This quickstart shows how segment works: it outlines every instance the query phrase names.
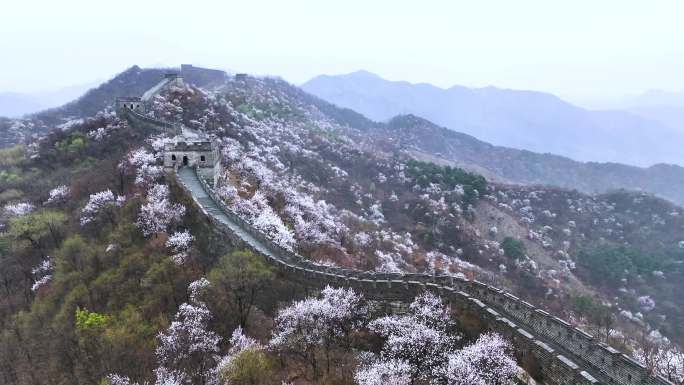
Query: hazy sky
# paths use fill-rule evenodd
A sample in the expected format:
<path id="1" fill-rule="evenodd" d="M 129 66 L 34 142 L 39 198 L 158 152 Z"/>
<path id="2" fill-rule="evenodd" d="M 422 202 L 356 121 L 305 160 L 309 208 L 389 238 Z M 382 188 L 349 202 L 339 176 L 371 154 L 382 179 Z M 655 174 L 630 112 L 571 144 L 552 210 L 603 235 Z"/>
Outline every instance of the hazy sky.
<path id="1" fill-rule="evenodd" d="M 684 25 L 684 1 L 579 0 L 565 1 L 542 0 L 394 1 L 349 0 L 337 1 L 233 1 L 53 0 L 22 0 L 3 3 L 0 27 L 0 91 L 35 91 L 106 79 L 134 64 L 145 66 L 188 63 L 261 74 L 279 75 L 296 84 L 318 74 L 346 73 L 363 68 L 389 79 L 431 83 L 446 87 L 455 84 L 550 91 L 576 101 L 638 93 L 648 89 L 684 90 Z"/>

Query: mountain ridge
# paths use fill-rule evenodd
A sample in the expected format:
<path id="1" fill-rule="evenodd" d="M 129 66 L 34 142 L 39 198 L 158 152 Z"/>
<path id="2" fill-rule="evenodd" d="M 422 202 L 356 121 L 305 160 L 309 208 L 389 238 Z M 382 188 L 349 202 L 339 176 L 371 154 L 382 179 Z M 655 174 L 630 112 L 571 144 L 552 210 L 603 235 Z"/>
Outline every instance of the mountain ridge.
<path id="1" fill-rule="evenodd" d="M 303 98 L 331 116 L 339 122 L 368 131 L 378 139 L 386 140 L 394 134 L 389 128 L 401 126 L 396 122 L 405 121 L 408 137 L 394 138 L 411 144 L 415 155 L 431 161 L 452 163 L 485 175 L 490 179 L 510 183 L 552 185 L 592 193 L 598 193 L 622 188 L 653 193 L 680 205 L 684 205 L 684 186 L 684 170 L 677 165 L 658 164 L 645 168 L 609 162 L 582 162 L 558 155 L 521 150 L 489 143 L 466 133 L 457 132 L 416 116 L 409 119 L 396 117 L 388 123 L 376 122 L 351 109 L 339 108 L 319 97 L 311 94 L 300 88 L 294 88 Z M 32 115 L 32 120 L 16 120 L 0 119 L 0 132 L 7 136 L 8 143 L 18 143 L 17 135 L 24 139 L 43 133 L 67 120 L 91 115 L 113 103 L 113 94 L 133 94 L 153 85 L 166 72 L 173 69 L 143 69 L 133 65 L 115 77 L 61 108 L 48 110 Z M 131 84 L 126 89 L 118 88 L 117 84 Z M 370 72 L 365 72 L 370 76 L 383 80 Z M 196 81 L 202 81 L 202 76 L 198 73 Z M 427 84 L 426 88 L 437 88 Z"/>
<path id="2" fill-rule="evenodd" d="M 684 158 L 677 149 L 684 144 L 684 139 L 679 132 L 661 123 L 625 111 L 601 111 L 587 110 L 568 103 L 554 95 L 536 91 L 520 91 L 493 87 L 473 88 L 455 85 L 446 89 L 424 83 L 416 84 L 400 81 L 389 81 L 377 76 L 369 76 L 367 71 L 358 71 L 350 74 L 318 76 L 301 85 L 302 89 L 337 105 L 353 109 L 377 121 L 385 121 L 396 115 L 411 113 L 422 117 L 453 130 L 466 133 L 493 144 L 539 152 L 549 152 L 584 161 L 616 162 L 642 166 L 647 166 L 658 163 L 675 163 L 684 164 Z M 643 150 L 656 146 L 661 150 L 656 153 Z"/>
<path id="3" fill-rule="evenodd" d="M 550 185 L 582 191 L 588 193 L 598 193 L 618 189 L 625 189 L 650 192 L 682 205 L 684 201 L 684 189 L 676 187 L 684 185 L 684 167 L 668 164 L 657 164 L 644 168 L 617 163 L 603 162 L 579 162 L 563 156 L 551 154 L 543 154 L 494 145 L 480 140 L 470 135 L 453 131 L 435 124 L 425 119 L 412 115 L 404 115 L 393 118 L 387 125 L 387 131 L 381 129 L 375 134 L 389 136 L 398 131 L 404 130 L 404 135 L 396 140 L 402 141 L 418 152 L 434 156 L 445 161 L 455 162 L 461 166 L 477 166 L 484 169 L 508 182 L 520 184 L 535 184 Z"/>

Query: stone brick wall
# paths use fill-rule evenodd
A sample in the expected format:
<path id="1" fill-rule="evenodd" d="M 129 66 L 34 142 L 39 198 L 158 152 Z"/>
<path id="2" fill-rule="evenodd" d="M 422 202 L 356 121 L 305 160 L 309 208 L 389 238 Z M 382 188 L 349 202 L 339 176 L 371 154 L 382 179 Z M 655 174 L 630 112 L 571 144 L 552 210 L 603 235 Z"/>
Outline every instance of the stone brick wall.
<path id="1" fill-rule="evenodd" d="M 610 384 L 666 385 L 671 383 L 660 377 L 654 377 L 641 365 L 625 355 L 599 342 L 589 334 L 502 290 L 477 281 L 457 278 L 450 276 L 435 276 L 420 274 L 405 274 L 377 273 L 332 267 L 320 266 L 291 251 L 284 249 L 256 230 L 229 209 L 215 194 L 204 179 L 199 177 L 203 187 L 212 200 L 227 217 L 253 238 L 251 242 L 242 240 L 242 244 L 255 250 L 282 271 L 284 278 L 314 287 L 322 287 L 326 285 L 341 285 L 351 287 L 363 293 L 369 299 L 384 301 L 409 301 L 424 290 L 430 290 L 442 296 L 450 305 L 464 314 L 475 315 L 486 329 L 497 331 L 511 340 L 518 353 L 518 360 L 536 379 L 546 383 L 559 385 Z M 207 214 L 214 225 L 229 236 L 234 232 L 211 215 Z"/>
<path id="2" fill-rule="evenodd" d="M 214 82 L 222 82 L 226 77 L 226 73 L 221 70 L 210 69 L 198 67 L 195 67 L 189 64 L 181 64 L 181 75 L 191 83 L 201 86 Z"/>
<path id="3" fill-rule="evenodd" d="M 123 114 L 123 118 L 127 120 L 132 126 L 144 129 L 149 129 L 168 133 L 170 135 L 177 135 L 181 133 L 181 125 L 176 123 L 172 123 L 160 120 L 128 109 L 123 109 L 118 112 Z"/>

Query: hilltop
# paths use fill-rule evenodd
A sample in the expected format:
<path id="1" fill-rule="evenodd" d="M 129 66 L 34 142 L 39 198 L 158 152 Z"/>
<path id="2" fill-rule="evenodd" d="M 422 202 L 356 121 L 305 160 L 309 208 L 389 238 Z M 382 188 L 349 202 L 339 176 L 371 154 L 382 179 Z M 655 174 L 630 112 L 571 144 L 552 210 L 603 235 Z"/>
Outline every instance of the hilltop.
<path id="1" fill-rule="evenodd" d="M 95 115 L 99 111 L 112 107 L 116 98 L 121 95 L 139 95 L 156 84 L 168 72 L 182 72 L 186 78 L 198 85 L 203 86 L 222 78 L 226 75 L 221 71 L 198 69 L 189 65 L 185 65 L 182 71 L 177 68 L 168 68 L 142 69 L 135 64 L 112 79 L 88 91 L 80 97 L 62 106 L 35 113 L 16 119 L 0 118 L 0 148 L 26 142 L 46 134 L 55 129 L 63 129 L 79 123 L 81 119 Z"/>

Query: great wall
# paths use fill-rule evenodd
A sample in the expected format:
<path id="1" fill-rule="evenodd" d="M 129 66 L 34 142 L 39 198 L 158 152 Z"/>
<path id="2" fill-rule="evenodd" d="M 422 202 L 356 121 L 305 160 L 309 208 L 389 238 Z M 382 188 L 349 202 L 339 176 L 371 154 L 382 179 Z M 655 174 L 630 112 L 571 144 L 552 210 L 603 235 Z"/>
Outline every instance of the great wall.
<path id="1" fill-rule="evenodd" d="M 518 362 L 536 382 L 553 385 L 585 385 L 594 384 L 617 385 L 675 385 L 664 378 L 652 375 L 645 367 L 628 356 L 599 341 L 591 335 L 505 291 L 477 281 L 448 276 L 436 276 L 423 274 L 379 273 L 318 265 L 296 253 L 279 246 L 232 211 L 216 194 L 207 175 L 196 167 L 186 166 L 172 169 L 181 185 L 215 228 L 231 240 L 233 244 L 253 250 L 279 269 L 284 278 L 318 288 L 329 284 L 355 288 L 371 300 L 393 302 L 409 301 L 422 291 L 428 290 L 439 294 L 450 306 L 455 317 L 463 322 L 474 321 L 479 329 L 497 331 L 511 341 L 515 348 Z M 144 106 L 138 110 L 129 100 L 146 102 L 179 76 L 169 77 L 146 93 L 144 98 L 122 98 L 117 101 L 117 112 L 134 127 L 152 129 L 173 134 L 182 133 L 183 125 L 163 121 L 144 114 Z"/>

